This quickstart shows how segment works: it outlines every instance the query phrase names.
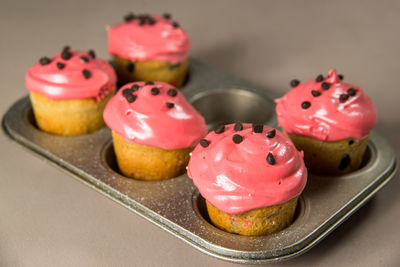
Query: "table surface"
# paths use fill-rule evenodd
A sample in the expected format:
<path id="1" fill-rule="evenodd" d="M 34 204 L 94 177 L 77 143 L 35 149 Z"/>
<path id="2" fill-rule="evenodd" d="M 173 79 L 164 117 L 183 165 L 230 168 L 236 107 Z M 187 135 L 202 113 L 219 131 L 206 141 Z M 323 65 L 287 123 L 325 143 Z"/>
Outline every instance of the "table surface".
<path id="1" fill-rule="evenodd" d="M 263 0 L 243 1 L 230 0 L 210 1 L 64 1 L 2 1 L 0 5 L 1 59 L 0 70 L 3 87 L 0 93 L 0 114 L 4 114 L 10 105 L 28 93 L 24 87 L 24 73 L 40 56 L 51 55 L 67 44 L 80 49 L 94 48 L 100 57 L 107 58 L 107 38 L 104 25 L 118 23 L 129 10 L 138 13 L 172 13 L 189 34 L 192 44 L 191 56 L 282 94 L 289 90 L 288 82 L 293 78 L 307 80 L 334 67 L 345 76 L 345 80 L 362 87 L 374 100 L 379 114 L 379 121 L 375 129 L 391 143 L 398 155 L 400 151 L 399 85 L 400 1 L 267 1 Z M 206 255 L 95 191 L 38 157 L 0 135 L 0 266 L 186 266 L 225 266 L 234 265 Z M 276 266 L 395 266 L 400 264 L 400 233 L 396 227 L 400 218 L 400 175 L 396 175 L 390 184 L 378 193 L 372 200 L 315 247 L 303 255 Z"/>

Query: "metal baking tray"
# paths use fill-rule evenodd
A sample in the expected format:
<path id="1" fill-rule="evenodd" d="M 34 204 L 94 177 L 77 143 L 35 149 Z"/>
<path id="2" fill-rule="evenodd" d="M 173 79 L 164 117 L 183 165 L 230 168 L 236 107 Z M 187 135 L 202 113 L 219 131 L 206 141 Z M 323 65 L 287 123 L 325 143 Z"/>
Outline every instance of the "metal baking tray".
<path id="1" fill-rule="evenodd" d="M 294 222 L 287 228 L 275 234 L 253 237 L 241 236 L 225 232 L 213 226 L 207 216 L 204 200 L 186 174 L 164 181 L 147 182 L 126 178 L 118 173 L 109 129 L 105 127 L 93 133 L 74 137 L 57 136 L 40 131 L 36 126 L 29 98 L 24 97 L 13 105 L 4 116 L 2 124 L 5 133 L 15 141 L 59 167 L 87 185 L 122 205 L 196 248 L 207 254 L 228 261 L 246 263 L 262 263 L 287 259 L 300 255 L 315 245 L 364 204 L 393 177 L 397 169 L 396 157 L 389 144 L 376 133 L 372 133 L 362 169 L 347 175 L 333 177 L 309 175 L 308 184 L 300 199 Z M 276 126 L 273 100 L 276 96 L 264 89 L 195 60 L 191 58 L 190 67 L 190 76 L 182 91 L 189 100 L 205 117 L 210 128 L 220 123 L 228 123 L 237 121 L 263 123 Z"/>

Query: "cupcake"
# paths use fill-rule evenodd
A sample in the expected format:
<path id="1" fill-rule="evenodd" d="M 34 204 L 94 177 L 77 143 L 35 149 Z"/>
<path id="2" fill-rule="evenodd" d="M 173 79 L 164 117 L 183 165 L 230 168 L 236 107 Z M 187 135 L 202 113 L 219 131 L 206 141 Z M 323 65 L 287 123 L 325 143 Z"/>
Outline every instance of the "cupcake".
<path id="1" fill-rule="evenodd" d="M 67 46 L 62 51 L 51 58 L 47 57 L 40 58 L 39 62 L 31 67 L 27 72 L 25 77 L 26 87 L 30 92 L 30 99 L 32 104 L 37 126 L 44 131 L 55 134 L 62 135 L 76 135 L 88 133 L 104 126 L 104 122 L 102 116 L 105 105 L 114 93 L 116 86 L 116 75 L 112 67 L 105 61 L 96 57 L 94 51 L 85 52 L 72 50 Z"/>
<path id="2" fill-rule="evenodd" d="M 207 211 L 212 223 L 219 228 L 231 233 L 250 236 L 270 234 L 281 230 L 288 226 L 293 220 L 298 198 L 305 186 L 307 178 L 307 171 L 303 161 L 302 152 L 297 151 L 290 139 L 277 130 L 267 126 L 236 123 L 218 127 L 201 140 L 192 153 L 188 168 L 188 175 L 193 181 L 200 193 L 206 200 Z"/>
<path id="3" fill-rule="evenodd" d="M 292 90 L 281 98 L 275 100 L 277 116 L 279 125 L 290 138 L 298 149 L 304 151 L 306 164 L 309 171 L 313 173 L 327 175 L 341 175 L 355 170 L 360 167 L 367 145 L 370 133 L 377 120 L 376 110 L 370 98 L 364 93 L 360 87 L 347 83 L 342 82 L 343 76 L 337 74 L 335 70 L 330 70 L 327 78 L 319 74 L 315 79 L 302 83 L 297 80 L 291 81 Z"/>
<path id="4" fill-rule="evenodd" d="M 116 25 L 107 27 L 108 35 L 108 48 L 109 52 L 114 58 L 115 67 L 121 84 L 134 81 L 160 81 L 169 83 L 177 87 L 181 87 L 184 81 L 188 67 L 188 52 L 190 47 L 189 38 L 177 22 L 171 20 L 170 15 L 166 14 L 163 16 L 157 15 L 153 16 L 147 15 L 140 15 L 136 16 L 131 13 L 124 17 L 124 22 Z"/>
<path id="5" fill-rule="evenodd" d="M 171 85 L 163 82 L 135 82 L 124 85 L 107 105 L 104 112 L 104 119 L 106 123 L 112 130 L 113 144 L 119 169 L 125 176 L 143 180 L 161 180 L 175 177 L 183 173 L 189 160 L 189 154 L 200 139 L 206 135 L 207 130 L 204 118 L 189 104 L 181 93 Z"/>

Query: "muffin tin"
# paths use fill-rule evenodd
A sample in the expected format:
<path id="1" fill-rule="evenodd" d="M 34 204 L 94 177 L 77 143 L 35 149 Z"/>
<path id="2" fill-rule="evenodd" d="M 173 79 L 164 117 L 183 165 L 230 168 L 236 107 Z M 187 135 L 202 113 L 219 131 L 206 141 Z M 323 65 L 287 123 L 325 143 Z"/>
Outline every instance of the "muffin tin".
<path id="1" fill-rule="evenodd" d="M 342 222 L 364 204 L 392 178 L 397 170 L 396 157 L 388 143 L 376 133 L 372 133 L 363 165 L 359 170 L 347 175 L 333 177 L 309 175 L 308 184 L 300 199 L 294 222 L 287 228 L 277 233 L 264 236 L 250 237 L 231 234 L 218 229 L 209 222 L 204 200 L 186 174 L 169 180 L 150 182 L 129 179 L 119 174 L 112 146 L 110 130 L 105 127 L 90 134 L 71 137 L 58 136 L 42 132 L 36 127 L 31 105 L 28 97 L 24 97 L 13 105 L 4 116 L 2 123 L 4 132 L 14 140 L 59 167 L 92 188 L 98 191 L 203 252 L 218 258 L 234 262 L 251 263 L 262 263 L 287 259 L 300 255 L 312 247 L 331 232 Z M 273 99 L 277 96 L 261 87 L 252 84 L 195 60 L 190 60 L 190 77 L 181 91 L 187 98 L 205 117 L 210 129 L 221 123 L 229 123 L 237 121 L 260 123 L 276 126 Z"/>

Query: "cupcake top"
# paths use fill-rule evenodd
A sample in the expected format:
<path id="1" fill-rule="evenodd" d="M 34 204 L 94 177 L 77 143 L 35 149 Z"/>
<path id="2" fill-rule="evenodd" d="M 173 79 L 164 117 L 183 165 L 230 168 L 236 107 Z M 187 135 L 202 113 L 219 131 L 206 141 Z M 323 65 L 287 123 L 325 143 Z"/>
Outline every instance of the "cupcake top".
<path id="1" fill-rule="evenodd" d="M 373 103 L 369 97 L 364 93 L 360 87 L 350 84 L 342 82 L 343 76 L 337 74 L 335 70 L 330 70 L 328 77 L 318 76 L 313 80 L 301 83 L 297 80 L 292 80 L 290 85 L 294 88 L 281 98 L 274 100 L 277 104 L 276 109 L 279 125 L 288 133 L 298 135 L 306 136 L 325 141 L 336 141 L 351 138 L 359 140 L 367 136 L 374 126 L 377 119 L 376 111 Z"/>
<path id="2" fill-rule="evenodd" d="M 166 14 L 163 16 L 157 15 L 153 16 L 147 15 L 140 15 L 136 16 L 130 12 L 125 18 L 125 22 L 112 26 L 107 26 L 108 36 L 108 48 L 111 55 L 117 56 L 135 61 L 155 60 L 166 61 L 176 64 L 182 62 L 187 58 L 187 54 L 190 47 L 190 43 L 188 37 L 178 23 L 171 20 L 170 15 Z"/>
<path id="3" fill-rule="evenodd" d="M 208 131 L 203 117 L 189 104 L 181 93 L 171 85 L 163 82 L 135 82 L 124 85 L 108 103 L 106 107 L 103 115 L 105 123 L 114 131 L 118 134 L 124 137 L 126 141 L 139 144 L 157 147 L 168 150 L 172 150 L 191 147 L 195 146 L 201 138 L 205 136 Z"/>
<path id="4" fill-rule="evenodd" d="M 236 123 L 219 127 L 214 131 L 210 132 L 196 147 L 192 153 L 188 168 L 188 175 L 193 181 L 204 198 L 217 208 L 229 214 L 236 214 L 259 208 L 280 204 L 287 201 L 300 194 L 306 185 L 307 173 L 303 160 L 303 153 L 296 150 L 290 139 L 277 130 L 267 126 Z"/>
<path id="5" fill-rule="evenodd" d="M 94 51 L 90 50 L 89 52 L 75 51 L 66 46 L 62 51 L 51 58 L 45 57 L 40 58 L 39 62 L 31 67 L 27 72 L 25 77 L 26 89 L 39 93 L 53 100 L 80 99 L 83 98 L 95 98 L 99 101 L 114 90 L 116 85 L 116 75 L 112 67 L 105 61 L 96 57 Z"/>

